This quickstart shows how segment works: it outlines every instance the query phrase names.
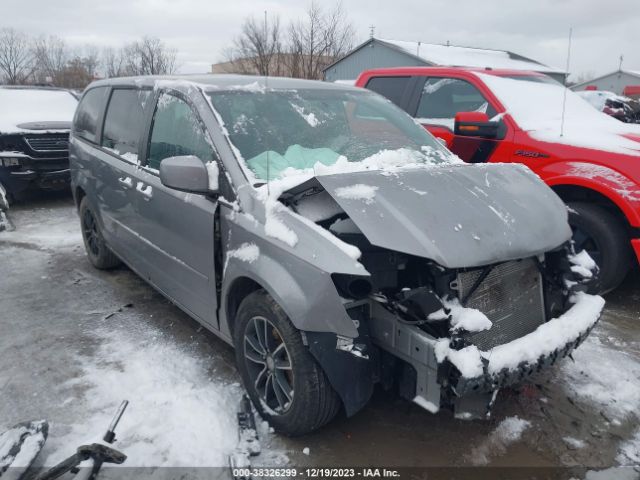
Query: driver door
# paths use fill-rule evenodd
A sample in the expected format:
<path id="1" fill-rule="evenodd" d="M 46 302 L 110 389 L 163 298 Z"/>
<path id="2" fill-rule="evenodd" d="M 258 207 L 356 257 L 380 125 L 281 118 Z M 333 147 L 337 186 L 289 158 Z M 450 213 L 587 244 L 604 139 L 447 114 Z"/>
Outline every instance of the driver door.
<path id="1" fill-rule="evenodd" d="M 195 155 L 205 163 L 219 160 L 195 107 L 182 94 L 161 92 L 158 97 L 151 122 L 146 151 L 146 167 L 135 186 L 137 215 L 139 219 L 139 234 L 147 245 L 145 259 L 148 265 L 149 279 L 153 284 L 182 308 L 201 321 L 217 329 L 214 235 L 217 200 L 208 196 L 181 192 L 164 186 L 159 177 L 160 162 L 165 158 L 184 155 Z"/>

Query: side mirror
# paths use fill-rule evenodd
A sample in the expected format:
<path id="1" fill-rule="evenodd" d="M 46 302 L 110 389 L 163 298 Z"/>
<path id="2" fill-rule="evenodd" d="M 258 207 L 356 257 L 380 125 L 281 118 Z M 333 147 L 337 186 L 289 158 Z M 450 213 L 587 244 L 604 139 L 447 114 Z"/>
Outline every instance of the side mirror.
<path id="1" fill-rule="evenodd" d="M 197 156 L 190 155 L 165 158 L 161 161 L 159 170 L 161 183 L 166 186 L 173 189 L 190 193 L 207 194 L 217 193 L 217 189 L 210 188 L 210 184 L 217 185 L 217 178 L 211 182 L 209 180 L 209 172 L 206 166 Z"/>
<path id="2" fill-rule="evenodd" d="M 490 121 L 488 115 L 486 113 L 478 112 L 458 112 L 455 117 L 454 130 L 455 135 L 466 136 L 472 136 L 488 138 L 494 138 L 497 136 L 499 123 Z"/>

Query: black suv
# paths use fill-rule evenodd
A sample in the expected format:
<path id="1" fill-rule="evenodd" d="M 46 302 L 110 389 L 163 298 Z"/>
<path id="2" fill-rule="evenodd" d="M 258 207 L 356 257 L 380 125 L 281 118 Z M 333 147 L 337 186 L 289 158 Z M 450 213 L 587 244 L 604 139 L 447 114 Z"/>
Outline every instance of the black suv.
<path id="1" fill-rule="evenodd" d="M 76 98 L 67 90 L 46 87 L 2 86 L 0 90 L 0 184 L 4 186 L 8 195 L 12 197 L 31 186 L 46 189 L 59 189 L 68 187 L 69 181 L 68 140 L 70 127 L 77 104 Z"/>

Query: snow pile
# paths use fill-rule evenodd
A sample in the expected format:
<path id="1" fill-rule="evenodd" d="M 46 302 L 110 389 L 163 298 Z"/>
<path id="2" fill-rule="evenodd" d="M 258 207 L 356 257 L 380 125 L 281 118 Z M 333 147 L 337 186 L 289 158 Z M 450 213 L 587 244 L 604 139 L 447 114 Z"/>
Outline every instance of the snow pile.
<path id="1" fill-rule="evenodd" d="M 315 114 L 312 112 L 305 114 L 304 109 L 303 107 L 291 103 L 291 105 L 294 109 L 311 127 L 315 127 L 320 123 Z"/>
<path id="2" fill-rule="evenodd" d="M 514 369 L 520 362 L 534 363 L 542 356 L 547 355 L 556 350 L 562 348 L 567 344 L 574 341 L 583 333 L 594 325 L 599 318 L 605 302 L 602 297 L 579 293 L 574 298 L 575 303 L 569 310 L 559 317 L 543 324 L 530 334 L 503 345 L 498 346 L 492 349 L 487 356 L 489 360 L 489 373 L 496 373 L 504 369 Z"/>
<path id="3" fill-rule="evenodd" d="M 244 242 L 236 249 L 228 251 L 223 271 L 226 270 L 228 263 L 231 258 L 236 258 L 244 262 L 251 263 L 255 261 L 259 258 L 260 252 L 259 248 L 256 244 L 252 243 Z"/>
<path id="4" fill-rule="evenodd" d="M 594 275 L 591 273 L 597 269 L 595 261 L 589 255 L 586 250 L 582 250 L 579 254 L 572 254 L 568 255 L 568 259 L 572 265 L 571 267 L 571 271 L 580 275 L 585 278 L 590 278 Z"/>
<path id="5" fill-rule="evenodd" d="M 629 466 L 636 466 L 640 465 L 640 429 L 634 433 L 632 438 L 622 443 L 619 447 L 619 453 L 616 460 L 619 464 Z"/>
<path id="6" fill-rule="evenodd" d="M 586 446 L 586 442 L 572 437 L 566 436 L 568 437 L 563 437 L 562 439 L 570 448 L 575 449 L 581 449 L 585 447 Z"/>
<path id="7" fill-rule="evenodd" d="M 489 373 L 498 373 L 504 369 L 512 370 L 518 367 L 522 362 L 532 364 L 540 358 L 562 348 L 567 344 L 572 342 L 596 323 L 604 306 L 604 301 L 602 297 L 579 293 L 573 297 L 574 305 L 564 314 L 541 325 L 534 331 L 524 336 L 502 345 L 497 346 L 487 352 L 481 351 L 474 346 L 470 346 L 458 351 L 449 347 L 449 339 L 439 339 L 435 346 L 436 359 L 440 363 L 446 358 L 459 369 L 463 377 L 470 378 L 483 374 L 482 364 L 484 358 L 488 363 L 487 368 Z"/>
<path id="8" fill-rule="evenodd" d="M 442 363 L 446 358 L 460 371 L 462 376 L 466 378 L 472 378 L 480 376 L 483 374 L 482 352 L 474 345 L 468 346 L 459 350 L 451 349 L 449 345 L 451 339 L 443 338 L 436 342 L 434 350 L 437 362 Z"/>
<path id="9" fill-rule="evenodd" d="M 532 425 L 529 421 L 522 419 L 517 416 L 505 418 L 487 438 L 480 446 L 473 448 L 471 453 L 468 457 L 469 461 L 475 465 L 487 465 L 491 457 L 501 455 L 505 453 L 508 446 L 520 440 L 523 434 Z"/>
<path id="10" fill-rule="evenodd" d="M 355 184 L 350 186 L 337 188 L 335 191 L 335 193 L 338 197 L 347 199 L 356 200 L 361 200 L 365 202 L 363 203 L 370 204 L 373 202 L 378 187 L 362 184 Z"/>
<path id="11" fill-rule="evenodd" d="M 208 173 L 209 189 L 214 192 L 218 190 L 219 186 L 218 182 L 219 174 L 219 169 L 218 165 L 216 161 L 210 161 L 205 164 Z"/>
<path id="12" fill-rule="evenodd" d="M 236 407 L 241 396 L 237 384 L 224 384 L 211 375 L 205 362 L 160 337 L 158 332 L 146 328 L 138 332 L 133 330 L 96 333 L 103 341 L 93 358 L 78 358 L 78 364 L 83 366 L 83 375 L 68 382 L 69 387 L 83 391 L 85 396 L 78 403 L 78 423 L 65 429 L 62 425 L 52 426 L 47 450 L 54 452 L 46 460 L 46 465 L 52 465 L 66 456 L 74 446 L 95 441 L 101 438 L 121 400 L 126 398 L 131 402 L 117 428 L 118 446 L 128 457 L 125 466 L 227 466 L 227 456 L 236 446 L 237 436 Z M 62 433 L 62 437 L 52 438 Z"/>
<path id="13" fill-rule="evenodd" d="M 288 227 L 278 216 L 278 211 L 283 211 L 285 207 L 274 197 L 269 197 L 265 202 L 265 223 L 264 227 L 266 235 L 281 241 L 293 248 L 298 242 L 298 237 L 295 232 Z"/>
<path id="14" fill-rule="evenodd" d="M 598 329 L 594 331 L 580 347 L 572 354 L 576 362 L 565 362 L 561 365 L 559 381 L 571 396 L 594 405 L 616 424 L 624 422 L 631 416 L 635 416 L 640 409 L 640 366 L 632 351 L 633 347 L 629 343 L 619 344 L 611 344 L 609 340 L 612 336 L 622 337 L 625 332 L 611 331 L 614 327 L 607 323 L 603 323 Z"/>
<path id="15" fill-rule="evenodd" d="M 573 92 L 558 84 L 523 81 L 499 77 L 482 73 L 475 73 L 490 88 L 522 129 L 529 132 L 532 137 L 544 142 L 559 143 L 632 155 L 640 155 L 640 143 L 624 136 L 629 134 L 640 135 L 640 126 L 626 124 L 596 110 L 588 103 Z M 566 93 L 566 102 L 563 130 L 562 128 L 563 106 Z"/>
<path id="16" fill-rule="evenodd" d="M 37 455 L 44 444 L 46 440 L 48 426 L 45 420 L 31 422 L 18 425 L 0 434 L 0 477 L 8 467 L 18 467 L 25 468 L 29 466 Z"/>
<path id="17" fill-rule="evenodd" d="M 465 307 L 462 306 L 457 298 L 453 299 L 446 299 L 442 300 L 444 308 L 433 313 L 428 316 L 428 320 L 444 320 L 450 315 L 451 332 L 457 332 L 463 330 L 469 332 L 477 332 L 491 329 L 492 323 L 486 316 L 486 315 L 477 309 Z M 446 312 L 445 307 L 450 313 Z"/>
<path id="18" fill-rule="evenodd" d="M 262 83 L 256 81 L 248 84 L 244 84 L 234 85 L 229 87 L 228 86 L 229 90 L 252 92 L 253 93 L 265 93 L 267 90 L 266 86 Z M 209 88 L 209 84 L 205 87 Z"/>
<path id="19" fill-rule="evenodd" d="M 34 208 L 31 212 L 28 223 L 17 222 L 15 231 L 4 231 L 0 233 L 0 241 L 6 241 L 16 243 L 21 243 L 34 245 L 42 249 L 54 249 L 71 248 L 83 245 L 82 236 L 80 228 L 80 222 L 75 211 L 75 206 L 68 206 L 68 216 L 76 220 L 71 222 L 60 222 L 59 217 L 52 215 L 53 209 L 47 208 Z"/>
<path id="20" fill-rule="evenodd" d="M 34 132 L 17 126 L 21 124 L 32 122 L 42 123 L 51 122 L 72 122 L 78 102 L 67 90 L 28 89 L 10 89 L 0 88 L 0 126 L 0 132 L 5 133 Z M 69 127 L 59 127 L 48 130 L 38 130 L 38 134 L 47 131 L 67 131 Z"/>

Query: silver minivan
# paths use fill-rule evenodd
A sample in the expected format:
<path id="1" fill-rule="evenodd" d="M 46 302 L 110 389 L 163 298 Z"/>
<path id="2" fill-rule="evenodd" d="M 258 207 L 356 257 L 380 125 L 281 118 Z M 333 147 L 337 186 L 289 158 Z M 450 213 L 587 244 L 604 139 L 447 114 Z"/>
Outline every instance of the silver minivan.
<path id="1" fill-rule="evenodd" d="M 253 404 L 276 430 L 292 436 L 307 433 L 329 422 L 341 410 L 352 416 L 368 402 L 375 384 L 392 389 L 431 412 L 448 409 L 461 419 L 487 415 L 499 389 L 515 384 L 567 355 L 583 341 L 598 320 L 605 301 L 584 292 L 598 270 L 586 253 L 573 251 L 565 204 L 527 168 L 516 164 L 465 165 L 396 106 L 373 92 L 348 86 L 292 79 L 214 75 L 180 77 L 146 77 L 102 80 L 88 86 L 77 109 L 69 145 L 72 183 L 88 258 L 95 267 L 105 269 L 124 263 L 189 315 L 236 348 L 237 367 Z"/>

